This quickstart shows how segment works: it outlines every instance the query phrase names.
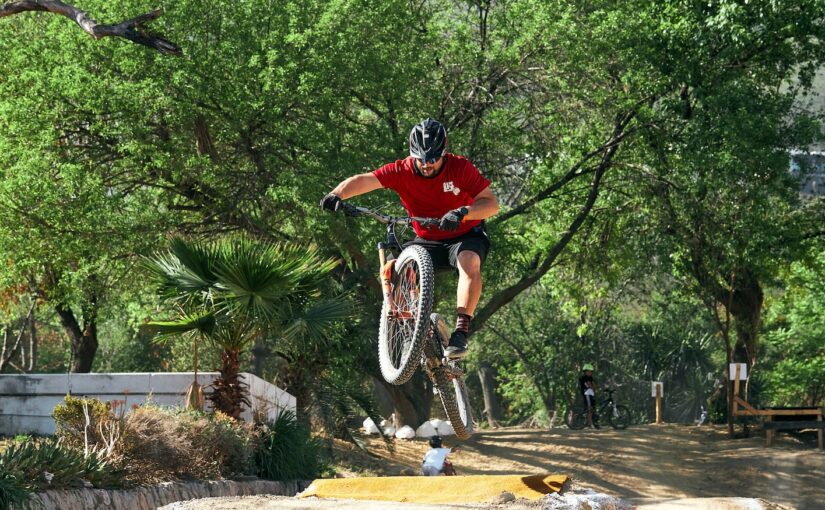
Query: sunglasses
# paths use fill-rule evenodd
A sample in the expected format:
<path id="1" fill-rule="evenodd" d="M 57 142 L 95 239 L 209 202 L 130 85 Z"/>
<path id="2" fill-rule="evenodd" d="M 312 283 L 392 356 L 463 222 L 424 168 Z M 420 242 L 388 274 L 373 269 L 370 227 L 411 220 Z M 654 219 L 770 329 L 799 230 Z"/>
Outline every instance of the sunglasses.
<path id="1" fill-rule="evenodd" d="M 425 165 L 423 164 L 427 164 L 432 165 L 437 163 L 442 157 L 443 156 L 437 156 L 439 157 L 427 158 L 417 158 L 420 164 Z"/>

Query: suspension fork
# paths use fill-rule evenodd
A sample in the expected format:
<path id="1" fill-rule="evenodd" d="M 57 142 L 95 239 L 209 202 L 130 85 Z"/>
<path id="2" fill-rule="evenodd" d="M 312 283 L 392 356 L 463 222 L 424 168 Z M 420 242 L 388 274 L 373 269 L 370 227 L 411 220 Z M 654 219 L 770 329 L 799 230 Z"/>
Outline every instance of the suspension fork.
<path id="1" fill-rule="evenodd" d="M 395 305 L 392 296 L 392 288 L 391 279 L 395 260 L 393 259 L 388 261 L 386 255 L 386 251 L 389 247 L 387 243 L 382 242 L 378 244 L 380 268 L 380 278 L 384 302 L 388 304 L 388 314 L 391 318 L 395 313 Z"/>

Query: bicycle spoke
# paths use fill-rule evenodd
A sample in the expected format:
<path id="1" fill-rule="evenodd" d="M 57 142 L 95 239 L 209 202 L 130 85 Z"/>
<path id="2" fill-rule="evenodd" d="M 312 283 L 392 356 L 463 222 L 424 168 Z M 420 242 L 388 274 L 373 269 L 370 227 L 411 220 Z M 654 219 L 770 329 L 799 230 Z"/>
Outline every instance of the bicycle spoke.
<path id="1" fill-rule="evenodd" d="M 396 368 L 401 366 L 405 353 L 408 348 L 408 343 L 413 336 L 417 319 L 416 314 L 419 305 L 418 298 L 418 283 L 417 272 L 414 266 L 410 265 L 401 269 L 400 273 L 393 292 L 393 300 L 395 307 L 390 323 L 389 350 L 391 362 Z"/>

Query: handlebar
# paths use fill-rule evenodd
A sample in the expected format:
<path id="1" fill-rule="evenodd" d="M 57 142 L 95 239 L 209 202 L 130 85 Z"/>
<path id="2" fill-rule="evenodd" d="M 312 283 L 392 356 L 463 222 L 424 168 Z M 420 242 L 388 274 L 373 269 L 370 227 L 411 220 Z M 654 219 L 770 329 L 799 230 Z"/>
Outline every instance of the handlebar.
<path id="1" fill-rule="evenodd" d="M 440 218 L 415 217 L 395 216 L 383 214 L 368 208 L 357 206 L 341 201 L 341 206 L 347 216 L 355 216 L 364 215 L 369 216 L 385 224 L 409 224 L 413 222 L 418 222 L 421 226 L 426 227 L 438 226 L 440 222 Z"/>

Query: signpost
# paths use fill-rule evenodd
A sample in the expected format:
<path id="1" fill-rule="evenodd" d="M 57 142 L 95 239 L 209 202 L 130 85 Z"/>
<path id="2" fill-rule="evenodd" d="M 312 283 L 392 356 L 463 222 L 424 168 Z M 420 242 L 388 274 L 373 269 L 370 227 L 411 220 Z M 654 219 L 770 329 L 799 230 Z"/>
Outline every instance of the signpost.
<path id="1" fill-rule="evenodd" d="M 662 422 L 661 402 L 663 394 L 663 382 L 659 381 L 652 381 L 651 385 L 652 397 L 656 398 L 655 406 L 656 412 L 656 424 L 661 424 Z"/>

